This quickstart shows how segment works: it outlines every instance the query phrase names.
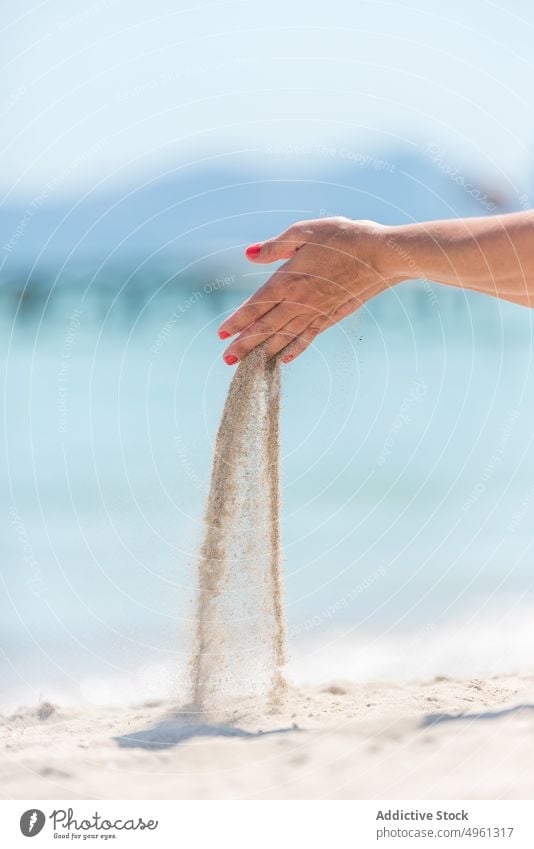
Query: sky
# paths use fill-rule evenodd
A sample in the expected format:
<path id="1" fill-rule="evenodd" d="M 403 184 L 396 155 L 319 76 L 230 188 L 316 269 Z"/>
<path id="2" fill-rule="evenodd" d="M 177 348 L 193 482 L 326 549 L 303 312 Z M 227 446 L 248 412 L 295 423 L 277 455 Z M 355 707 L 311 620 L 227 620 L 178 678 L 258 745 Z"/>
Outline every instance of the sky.
<path id="1" fill-rule="evenodd" d="M 0 38 L 0 194 L 4 203 L 35 196 L 49 184 L 58 195 L 74 196 L 90 187 L 109 188 L 186 163 L 248 150 L 260 154 L 264 163 L 272 149 L 282 155 L 296 146 L 344 145 L 378 155 L 397 146 L 414 151 L 433 145 L 443 150 L 443 157 L 494 179 L 519 197 L 533 174 L 534 9 L 531 0 L 450 0 L 446 3 L 429 0 L 329 0 L 325 2 L 236 0 L 209 2 L 190 0 L 91 0 L 75 3 L 70 0 L 4 0 Z"/>

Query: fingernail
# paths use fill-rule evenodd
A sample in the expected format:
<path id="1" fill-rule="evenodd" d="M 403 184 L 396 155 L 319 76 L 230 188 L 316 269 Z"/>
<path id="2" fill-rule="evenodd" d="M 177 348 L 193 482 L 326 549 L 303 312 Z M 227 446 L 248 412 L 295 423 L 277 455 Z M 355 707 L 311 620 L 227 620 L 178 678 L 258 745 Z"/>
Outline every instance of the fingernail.
<path id="1" fill-rule="evenodd" d="M 230 337 L 231 335 L 228 331 L 224 330 L 219 330 L 218 334 L 220 339 L 223 340 L 224 340 Z"/>
<path id="2" fill-rule="evenodd" d="M 289 354 L 282 357 L 282 362 L 284 363 L 288 363 L 292 361 L 294 359 L 294 355 Z"/>
<path id="3" fill-rule="evenodd" d="M 246 249 L 246 256 L 250 259 L 254 259 L 258 257 L 260 253 L 261 249 L 261 245 L 259 244 L 254 244 L 250 246 Z"/>
<path id="4" fill-rule="evenodd" d="M 230 354 L 228 354 L 224 356 L 224 361 L 229 365 L 233 365 L 237 363 L 238 361 L 238 357 L 234 355 Z"/>

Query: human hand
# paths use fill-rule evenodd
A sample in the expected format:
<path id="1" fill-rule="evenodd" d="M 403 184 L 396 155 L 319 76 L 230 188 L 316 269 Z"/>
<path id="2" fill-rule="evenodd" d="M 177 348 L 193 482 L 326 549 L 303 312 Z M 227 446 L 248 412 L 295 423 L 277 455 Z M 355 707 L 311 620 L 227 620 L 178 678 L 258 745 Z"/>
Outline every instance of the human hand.
<path id="1" fill-rule="evenodd" d="M 225 352 L 224 361 L 232 366 L 265 341 L 266 356 L 270 358 L 278 354 L 284 363 L 290 362 L 307 348 L 317 335 L 357 309 L 397 280 L 385 269 L 384 233 L 388 228 L 370 221 L 352 221 L 346 218 L 336 217 L 298 222 L 279 236 L 249 247 L 246 252 L 248 260 L 261 264 L 287 260 L 264 285 L 220 326 L 219 335 L 222 340 L 238 334 Z"/>

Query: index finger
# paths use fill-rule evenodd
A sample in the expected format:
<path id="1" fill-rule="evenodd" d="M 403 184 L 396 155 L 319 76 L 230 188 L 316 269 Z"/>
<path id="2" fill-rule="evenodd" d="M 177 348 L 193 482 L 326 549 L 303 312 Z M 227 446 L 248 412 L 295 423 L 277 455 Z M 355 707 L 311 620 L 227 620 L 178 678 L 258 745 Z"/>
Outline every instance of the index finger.
<path id="1" fill-rule="evenodd" d="M 218 334 L 221 339 L 226 339 L 245 329 L 280 303 L 284 298 L 280 284 L 281 276 L 278 270 L 273 276 L 250 297 L 230 316 L 225 320 L 219 329 Z"/>

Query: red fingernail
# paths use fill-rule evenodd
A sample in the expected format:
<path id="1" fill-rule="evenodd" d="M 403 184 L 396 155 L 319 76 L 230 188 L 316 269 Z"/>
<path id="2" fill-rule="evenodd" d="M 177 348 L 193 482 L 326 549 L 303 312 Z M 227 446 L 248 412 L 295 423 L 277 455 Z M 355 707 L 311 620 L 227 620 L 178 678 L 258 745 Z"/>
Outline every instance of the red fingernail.
<path id="1" fill-rule="evenodd" d="M 255 244 L 250 246 L 246 250 L 246 256 L 250 259 L 254 259 L 258 257 L 260 253 L 261 249 L 261 244 Z"/>
<path id="2" fill-rule="evenodd" d="M 294 355 L 290 355 L 292 354 L 282 357 L 282 362 L 284 363 L 288 363 L 290 362 L 294 359 Z"/>
<path id="3" fill-rule="evenodd" d="M 238 361 L 238 357 L 234 355 L 230 354 L 228 354 L 224 356 L 224 361 L 229 365 L 233 365 L 237 363 Z"/>
<path id="4" fill-rule="evenodd" d="M 218 334 L 220 339 L 223 340 L 224 340 L 230 337 L 231 335 L 228 331 L 224 330 L 219 330 Z"/>

